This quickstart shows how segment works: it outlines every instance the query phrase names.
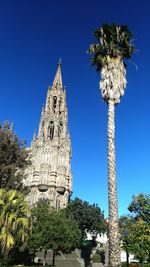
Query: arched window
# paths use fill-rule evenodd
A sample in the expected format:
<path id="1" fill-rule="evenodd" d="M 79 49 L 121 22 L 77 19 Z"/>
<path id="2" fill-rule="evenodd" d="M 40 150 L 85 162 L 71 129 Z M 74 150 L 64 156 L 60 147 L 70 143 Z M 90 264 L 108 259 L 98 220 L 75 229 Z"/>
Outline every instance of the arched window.
<path id="1" fill-rule="evenodd" d="M 58 136 L 59 138 L 63 129 L 63 124 L 64 123 L 60 122 L 58 128 Z"/>
<path id="2" fill-rule="evenodd" d="M 48 128 L 48 135 L 50 138 L 52 140 L 54 136 L 54 122 L 52 121 L 51 120 Z"/>
<path id="3" fill-rule="evenodd" d="M 59 114 L 61 114 L 62 110 L 62 97 L 60 97 L 59 104 Z"/>
<path id="4" fill-rule="evenodd" d="M 55 95 L 53 98 L 53 111 L 55 114 L 57 102 L 57 97 Z"/>

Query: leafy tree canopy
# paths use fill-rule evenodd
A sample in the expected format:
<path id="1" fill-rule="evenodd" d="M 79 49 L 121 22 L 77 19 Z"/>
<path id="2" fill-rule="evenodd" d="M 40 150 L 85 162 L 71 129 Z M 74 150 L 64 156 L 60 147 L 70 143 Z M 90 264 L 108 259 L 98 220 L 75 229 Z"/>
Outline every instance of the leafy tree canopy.
<path id="1" fill-rule="evenodd" d="M 134 196 L 132 197 L 132 201 L 128 208 L 131 213 L 133 214 L 136 219 L 140 219 L 149 224 L 150 224 L 150 195 L 144 194 L 140 194 L 136 196 Z"/>
<path id="2" fill-rule="evenodd" d="M 29 242 L 29 247 L 38 249 L 41 248 L 46 249 L 44 250 L 51 249 L 57 251 L 61 250 L 62 251 L 69 251 L 74 248 L 78 246 L 80 240 L 81 232 L 76 221 L 70 218 L 67 218 L 64 212 L 65 211 L 61 211 L 57 212 L 56 211 L 51 209 L 50 206 L 49 202 L 45 201 L 45 203 L 43 202 L 37 204 L 37 207 L 34 208 L 32 212 L 32 217 L 33 225 L 31 238 Z"/>
<path id="3" fill-rule="evenodd" d="M 107 62 L 108 58 L 114 58 L 129 59 L 133 53 L 135 49 L 133 43 L 132 45 L 132 40 L 133 36 L 126 25 L 118 25 L 114 23 L 110 24 L 104 24 L 94 32 L 94 34 L 97 40 L 98 41 L 90 45 L 89 51 L 91 54 L 91 60 L 93 65 L 95 65 L 97 71 L 101 70 L 101 69 Z"/>
<path id="4" fill-rule="evenodd" d="M 132 214 L 132 216 L 122 216 L 120 219 L 120 228 L 123 245 L 124 249 L 134 254 L 141 262 L 144 260 L 149 258 L 150 252 L 150 200 L 149 195 L 141 194 L 140 194 L 136 196 L 133 196 L 132 201 L 129 206 L 128 208 L 129 210 Z"/>
<path id="5" fill-rule="evenodd" d="M 130 249 L 133 254 L 142 262 L 147 259 L 149 258 L 150 254 L 150 225 L 148 225 L 140 219 L 139 219 L 132 225 L 130 237 L 131 249 Z"/>
<path id="6" fill-rule="evenodd" d="M 131 251 L 131 238 L 130 236 L 132 232 L 132 228 L 135 222 L 133 217 L 129 216 L 121 216 L 119 220 L 119 223 L 121 236 L 123 248 L 128 251 Z"/>
<path id="7" fill-rule="evenodd" d="M 25 148 L 25 142 L 20 140 L 17 135 L 13 132 L 13 130 L 11 126 L 8 122 L 3 123 L 5 124 L 0 124 L 0 188 L 15 189 L 21 189 L 22 187 L 23 180 L 24 176 L 24 171 L 25 167 L 29 164 L 28 156 L 28 152 Z"/>
<path id="8" fill-rule="evenodd" d="M 73 218 L 77 221 L 82 232 L 82 236 L 84 236 L 85 232 L 85 230 L 93 232 L 97 231 L 98 232 L 102 232 L 106 231 L 106 222 L 104 218 L 104 214 L 98 206 L 94 204 L 92 205 L 85 201 L 80 200 L 82 199 L 76 198 L 74 199 L 76 200 L 72 200 L 68 205 L 66 208 L 66 213 L 68 217 L 72 217 Z"/>

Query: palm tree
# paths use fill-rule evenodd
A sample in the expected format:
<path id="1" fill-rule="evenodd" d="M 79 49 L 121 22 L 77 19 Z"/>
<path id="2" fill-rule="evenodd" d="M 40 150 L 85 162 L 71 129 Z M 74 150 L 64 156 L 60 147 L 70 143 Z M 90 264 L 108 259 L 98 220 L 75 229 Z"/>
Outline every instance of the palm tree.
<path id="1" fill-rule="evenodd" d="M 122 95 L 123 97 L 126 84 L 126 66 L 125 59 L 129 59 L 134 51 L 134 47 L 132 43 L 132 33 L 128 29 L 126 25 L 107 24 L 103 24 L 101 28 L 100 28 L 95 31 L 95 35 L 98 42 L 90 45 L 89 51 L 91 55 L 91 60 L 97 71 L 101 72 L 100 91 L 101 89 L 102 98 L 107 102 L 108 106 L 108 193 L 109 215 L 109 265 L 112 267 L 117 267 L 121 265 L 120 258 L 120 240 L 119 236 L 118 215 L 117 193 L 116 182 L 116 171 L 115 148 L 115 125 L 114 121 L 115 115 L 115 105 L 119 103 Z"/>
<path id="2" fill-rule="evenodd" d="M 30 232 L 31 227 L 30 226 L 29 209 L 27 203 L 25 202 L 23 194 L 15 190 L 11 190 L 7 191 L 4 189 L 0 189 L 0 244 L 1 252 L 4 256 L 6 260 L 11 249 L 17 246 L 21 249 L 23 249 L 26 245 Z"/>

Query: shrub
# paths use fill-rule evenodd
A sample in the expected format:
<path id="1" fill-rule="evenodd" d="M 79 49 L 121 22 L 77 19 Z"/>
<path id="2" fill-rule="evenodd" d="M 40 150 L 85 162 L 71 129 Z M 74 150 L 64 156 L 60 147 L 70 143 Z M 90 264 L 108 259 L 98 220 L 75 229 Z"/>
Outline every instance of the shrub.
<path id="1" fill-rule="evenodd" d="M 94 263 L 98 263 L 101 262 L 101 258 L 100 254 L 96 253 L 95 253 L 92 258 L 92 262 Z"/>

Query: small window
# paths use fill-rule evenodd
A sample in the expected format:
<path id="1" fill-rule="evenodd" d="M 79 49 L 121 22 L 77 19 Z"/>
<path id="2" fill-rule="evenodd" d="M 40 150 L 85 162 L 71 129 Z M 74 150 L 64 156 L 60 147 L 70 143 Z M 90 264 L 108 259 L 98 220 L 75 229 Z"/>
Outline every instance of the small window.
<path id="1" fill-rule="evenodd" d="M 50 138 L 52 140 L 54 136 L 54 122 L 52 121 L 51 120 L 48 128 L 48 135 Z"/>
<path id="2" fill-rule="evenodd" d="M 62 110 L 62 97 L 60 97 L 59 104 L 59 114 L 61 114 Z"/>
<path id="3" fill-rule="evenodd" d="M 57 98 L 55 95 L 53 98 L 53 112 L 55 113 L 56 112 Z"/>

